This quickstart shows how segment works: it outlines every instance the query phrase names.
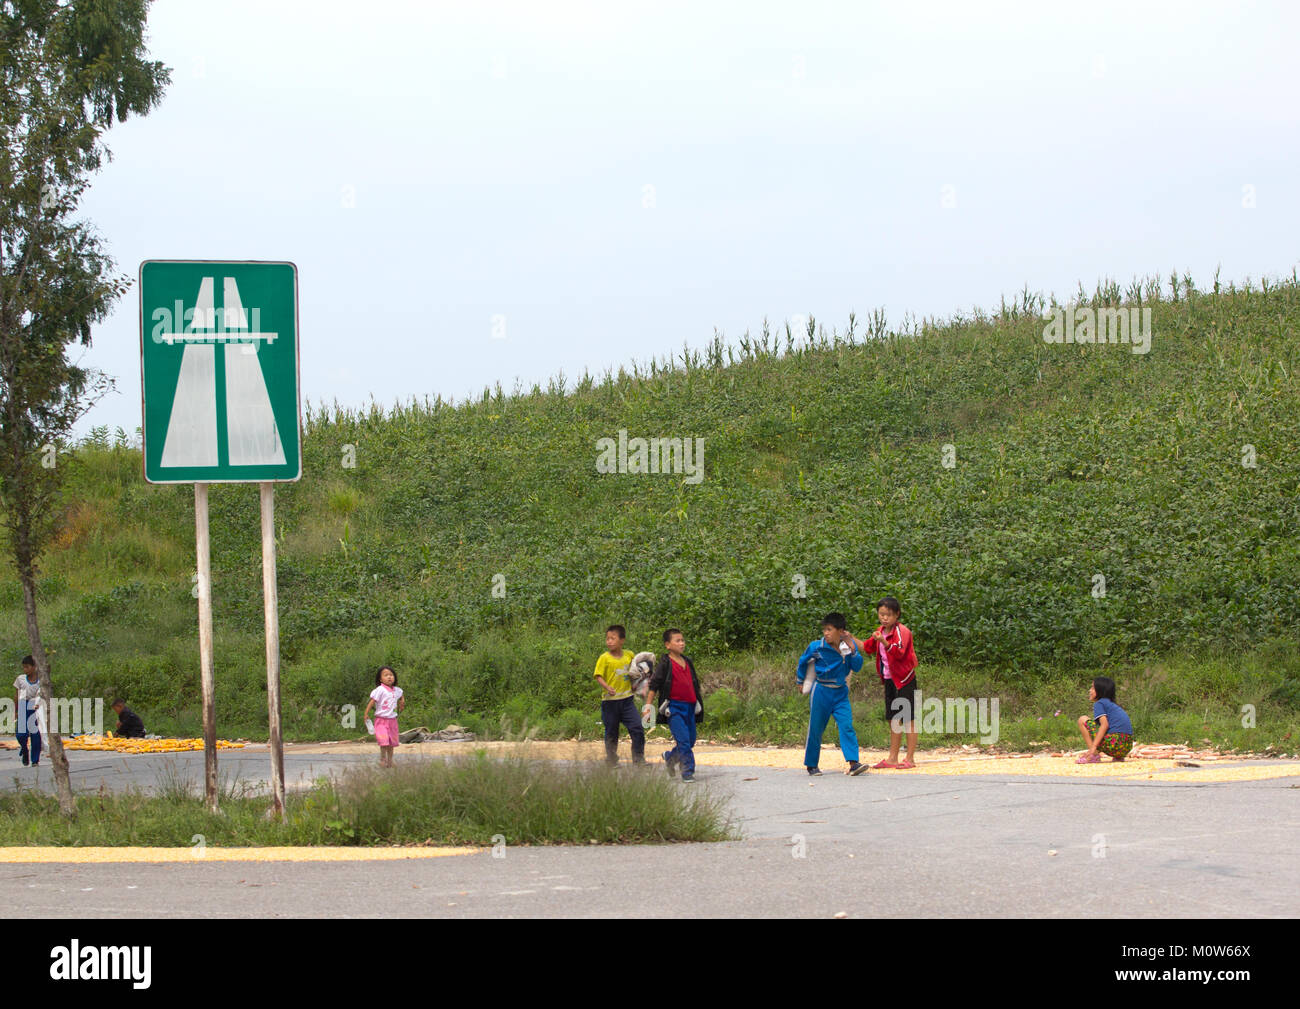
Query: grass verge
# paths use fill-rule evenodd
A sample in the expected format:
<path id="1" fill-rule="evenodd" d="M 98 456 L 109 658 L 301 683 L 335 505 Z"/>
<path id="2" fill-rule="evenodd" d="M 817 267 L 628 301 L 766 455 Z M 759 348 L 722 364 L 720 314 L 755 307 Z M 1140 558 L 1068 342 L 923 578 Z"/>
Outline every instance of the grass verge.
<path id="1" fill-rule="evenodd" d="M 174 775 L 152 794 L 102 792 L 79 796 L 77 818 L 64 821 L 53 797 L 25 790 L 0 796 L 0 845 L 119 846 L 426 845 L 645 843 L 730 840 L 737 836 L 725 800 L 707 790 L 682 785 L 650 771 L 612 771 L 599 763 L 576 761 L 568 765 L 530 759 L 523 748 L 518 753 L 490 759 L 484 750 L 463 758 L 409 762 L 392 769 L 362 768 L 288 797 L 283 823 L 266 819 L 267 799 L 235 786 L 225 786 L 219 815 L 208 814 L 193 784 Z"/>

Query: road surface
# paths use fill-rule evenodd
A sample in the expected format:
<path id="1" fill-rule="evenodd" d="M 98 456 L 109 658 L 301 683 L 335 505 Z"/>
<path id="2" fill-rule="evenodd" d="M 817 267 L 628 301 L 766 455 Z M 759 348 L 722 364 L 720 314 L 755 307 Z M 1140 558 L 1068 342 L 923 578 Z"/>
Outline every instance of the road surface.
<path id="1" fill-rule="evenodd" d="M 826 774 L 814 780 L 794 767 L 701 766 L 694 786 L 729 795 L 742 841 L 709 844 L 612 847 L 528 847 L 506 846 L 447 857 L 394 861 L 220 861 L 196 858 L 169 864 L 0 863 L 0 901 L 24 917 L 205 917 L 787 916 L 883 918 L 887 916 L 1083 916 L 1103 906 L 1108 917 L 1295 917 L 1300 906 L 1300 765 L 1275 763 L 1238 765 L 1243 780 L 1198 780 L 1192 771 L 1088 777 L 1016 773 L 954 773 L 878 771 L 853 779 L 833 771 L 837 763 L 828 758 Z M 70 753 L 79 788 L 146 786 L 161 775 L 202 777 L 202 755 L 126 756 Z M 368 753 L 294 753 L 285 759 L 291 786 L 374 758 Z M 253 785 L 265 779 L 265 752 L 221 753 L 221 766 Z M 47 768 L 39 779 L 8 753 L 0 758 L 7 788 L 48 786 Z M 1250 780 L 1249 770 L 1281 775 Z M 339 852 L 354 860 L 365 851 Z"/>

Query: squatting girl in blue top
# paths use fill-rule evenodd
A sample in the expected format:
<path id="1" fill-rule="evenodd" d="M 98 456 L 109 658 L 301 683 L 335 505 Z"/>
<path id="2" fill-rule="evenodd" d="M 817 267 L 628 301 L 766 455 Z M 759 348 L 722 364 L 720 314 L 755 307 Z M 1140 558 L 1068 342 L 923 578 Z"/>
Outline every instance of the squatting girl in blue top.
<path id="1" fill-rule="evenodd" d="M 1133 741 L 1133 729 L 1129 716 L 1115 701 L 1116 684 L 1109 677 L 1095 677 L 1090 690 L 1090 699 L 1093 703 L 1093 717 L 1080 716 L 1078 723 L 1089 751 L 1075 762 L 1083 764 L 1100 762 L 1100 753 L 1104 753 L 1116 761 L 1121 761 L 1131 752 Z"/>

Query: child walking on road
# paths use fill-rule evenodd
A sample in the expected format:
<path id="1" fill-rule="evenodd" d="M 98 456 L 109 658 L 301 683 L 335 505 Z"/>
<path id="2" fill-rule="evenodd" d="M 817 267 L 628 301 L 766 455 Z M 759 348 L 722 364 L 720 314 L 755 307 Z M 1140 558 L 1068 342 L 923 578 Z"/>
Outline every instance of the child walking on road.
<path id="1" fill-rule="evenodd" d="M 684 654 L 684 636 L 678 628 L 669 628 L 662 637 L 668 653 L 658 658 L 650 683 L 643 715 L 647 717 L 653 711 L 656 695 L 661 699 L 661 714 L 667 708 L 667 721 L 675 743 L 674 748 L 663 755 L 670 778 L 680 768 L 682 782 L 694 782 L 695 761 L 693 749 L 697 736 L 697 725 L 703 722 L 702 694 L 699 680 L 692 660 Z"/>
<path id="2" fill-rule="evenodd" d="M 402 689 L 396 685 L 397 679 L 392 667 L 384 666 L 376 673 L 376 687 L 371 693 L 363 716 L 368 718 L 371 708 L 375 707 L 374 734 L 380 749 L 380 767 L 393 767 L 393 749 L 400 744 L 397 714 L 404 708 L 404 697 Z"/>
<path id="3" fill-rule="evenodd" d="M 618 746 L 620 725 L 626 726 L 630 737 L 632 758 L 635 765 L 644 765 L 645 731 L 636 710 L 629 668 L 633 660 L 633 654 L 624 649 L 626 631 L 622 624 L 608 626 L 605 637 L 607 650 L 598 658 L 593 676 L 604 692 L 601 704 L 601 718 L 604 731 L 606 762 L 612 767 L 618 764 Z"/>
<path id="4" fill-rule="evenodd" d="M 847 630 L 845 617 L 840 612 L 831 612 L 822 621 L 822 638 L 812 641 L 799 660 L 796 675 L 797 683 L 803 688 L 807 674 L 816 678 L 811 685 L 809 727 L 806 741 L 805 764 L 808 775 L 820 775 L 819 763 L 822 737 L 829 720 L 833 715 L 837 724 L 841 749 L 848 766 L 845 773 L 856 776 L 866 772 L 866 765 L 859 762 L 859 747 L 854 727 L 848 687 L 850 675 L 863 667 L 863 655 L 854 638 Z M 806 667 L 811 660 L 814 664 L 812 674 L 808 673 Z"/>
<path id="5" fill-rule="evenodd" d="M 42 710 L 39 676 L 34 658 L 29 655 L 22 660 L 22 671 L 15 681 L 16 740 L 19 744 L 22 766 L 38 766 L 42 750 L 42 735 L 40 729 Z"/>

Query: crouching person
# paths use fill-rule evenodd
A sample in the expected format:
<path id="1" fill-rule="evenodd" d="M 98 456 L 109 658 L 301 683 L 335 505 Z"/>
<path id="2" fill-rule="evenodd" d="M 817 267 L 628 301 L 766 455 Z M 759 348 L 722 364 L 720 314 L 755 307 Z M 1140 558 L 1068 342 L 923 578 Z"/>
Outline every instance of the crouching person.
<path id="1" fill-rule="evenodd" d="M 698 677 L 692 660 L 684 654 L 684 637 L 680 629 L 670 628 L 662 635 L 667 652 L 657 660 L 651 679 L 642 716 L 648 717 L 654 708 L 656 698 L 660 698 L 660 720 L 666 719 L 676 746 L 663 755 L 670 777 L 680 770 L 683 783 L 694 781 L 695 762 L 693 749 L 697 736 L 697 726 L 703 722 L 702 694 Z"/>
<path id="2" fill-rule="evenodd" d="M 146 737 L 145 727 L 140 716 L 136 713 L 120 698 L 115 698 L 110 706 L 117 714 L 119 719 L 114 734 L 119 737 L 126 738 L 138 738 L 142 739 Z"/>

